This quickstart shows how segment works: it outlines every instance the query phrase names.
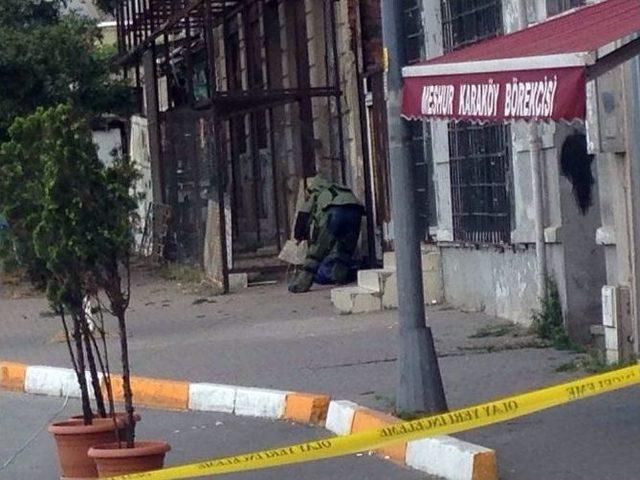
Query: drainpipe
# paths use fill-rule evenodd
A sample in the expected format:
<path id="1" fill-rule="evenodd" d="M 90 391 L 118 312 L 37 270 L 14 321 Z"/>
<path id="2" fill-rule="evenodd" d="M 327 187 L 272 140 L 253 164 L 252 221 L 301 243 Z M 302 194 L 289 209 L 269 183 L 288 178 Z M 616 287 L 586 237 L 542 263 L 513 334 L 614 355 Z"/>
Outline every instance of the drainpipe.
<path id="1" fill-rule="evenodd" d="M 529 146 L 531 168 L 534 211 L 535 235 L 536 263 L 536 274 L 537 292 L 539 301 L 545 298 L 547 293 L 546 283 L 547 273 L 544 217 L 543 188 L 541 161 L 541 152 L 542 142 L 540 137 L 537 123 L 531 122 L 528 126 L 530 148 Z M 527 28 L 528 22 L 526 0 L 518 0 L 518 9 L 519 29 Z"/>
<path id="2" fill-rule="evenodd" d="M 534 211 L 535 230 L 536 236 L 535 240 L 536 254 L 536 275 L 537 289 L 539 300 L 545 299 L 547 293 L 546 284 L 547 273 L 544 216 L 543 191 L 541 160 L 541 139 L 538 132 L 538 127 L 536 123 L 529 126 L 530 148 L 530 158 L 532 173 L 532 180 Z"/>

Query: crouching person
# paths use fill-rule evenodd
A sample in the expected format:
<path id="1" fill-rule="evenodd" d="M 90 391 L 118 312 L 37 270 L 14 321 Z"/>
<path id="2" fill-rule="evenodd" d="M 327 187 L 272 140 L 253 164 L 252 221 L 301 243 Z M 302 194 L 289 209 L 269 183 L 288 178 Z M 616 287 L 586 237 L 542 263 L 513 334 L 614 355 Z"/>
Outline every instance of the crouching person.
<path id="1" fill-rule="evenodd" d="M 298 272 L 289 285 L 289 291 L 296 293 L 307 292 L 311 287 L 322 264 L 323 268 L 322 276 L 329 279 L 328 283 L 344 284 L 350 282 L 353 270 L 354 258 L 359 238 L 362 218 L 365 209 L 349 188 L 329 181 L 318 175 L 308 180 L 304 204 L 298 210 L 294 231 L 294 237 L 297 241 L 308 240 L 308 252 L 302 270 Z"/>

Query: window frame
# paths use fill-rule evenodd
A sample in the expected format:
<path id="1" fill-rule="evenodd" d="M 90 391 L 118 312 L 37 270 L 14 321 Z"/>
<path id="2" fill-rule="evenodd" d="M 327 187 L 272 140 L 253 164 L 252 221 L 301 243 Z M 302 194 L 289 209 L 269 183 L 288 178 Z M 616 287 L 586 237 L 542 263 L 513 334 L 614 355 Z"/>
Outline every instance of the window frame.
<path id="1" fill-rule="evenodd" d="M 451 122 L 449 126 L 449 158 L 453 237 L 455 242 L 479 244 L 510 244 L 513 224 L 511 185 L 512 166 L 511 131 L 509 125 L 480 125 L 467 122 Z M 443 43 L 445 52 L 465 47 L 469 44 L 499 35 L 503 32 L 502 15 L 502 2 L 498 0 L 441 0 L 443 37 Z M 475 29 L 460 30 L 465 25 L 473 25 Z"/>

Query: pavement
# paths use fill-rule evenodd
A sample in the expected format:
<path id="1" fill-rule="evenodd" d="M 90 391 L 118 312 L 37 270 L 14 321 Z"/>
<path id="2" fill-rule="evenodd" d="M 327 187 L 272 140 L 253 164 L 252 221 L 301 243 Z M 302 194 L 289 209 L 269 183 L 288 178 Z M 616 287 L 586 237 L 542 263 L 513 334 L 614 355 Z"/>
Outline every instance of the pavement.
<path id="1" fill-rule="evenodd" d="M 394 408 L 396 311 L 363 315 L 337 316 L 330 303 L 330 289 L 319 288 L 306 295 L 290 295 L 283 284 L 253 287 L 231 295 L 216 298 L 193 290 L 192 286 L 163 281 L 140 270 L 134 278 L 134 295 L 129 317 L 130 343 L 133 373 L 139 375 L 290 390 L 315 391 L 383 410 Z M 640 389 L 634 388 L 548 411 L 515 421 L 455 436 L 497 450 L 501 474 L 504 480 L 612 480 L 636 478 L 640 467 Z M 433 328 L 449 407 L 461 407 L 586 375 L 585 371 L 557 372 L 577 358 L 575 354 L 542 347 L 536 339 L 515 328 L 500 336 L 482 335 L 483 329 L 503 322 L 479 313 L 466 313 L 440 307 L 428 309 L 428 322 Z M 2 326 L 0 333 L 0 358 L 33 365 L 40 364 L 69 367 L 57 319 L 49 317 L 44 299 L 5 287 L 1 300 Z M 310 427 L 267 427 L 273 423 L 250 419 L 239 419 L 238 442 L 224 443 L 234 453 L 251 449 L 256 436 L 249 425 L 265 427 L 266 444 L 282 444 Z M 341 478 L 352 473 L 358 478 L 379 478 L 346 466 L 318 478 Z M 394 473 L 380 478 L 402 478 L 407 472 L 394 466 Z M 0 411 L 4 412 L 6 396 L 0 396 Z M 165 437 L 170 428 L 164 427 L 157 434 Z M 263 478 L 289 478 L 275 473 Z M 182 419 L 194 414 L 172 414 Z M 244 445 L 240 439 L 243 432 L 248 438 Z M 216 448 L 202 452 L 207 457 Z M 312 429 L 317 436 L 324 431 Z M 111 341 L 115 341 L 115 326 Z"/>
<path id="2" fill-rule="evenodd" d="M 138 438 L 160 438 L 169 442 L 172 448 L 166 459 L 167 464 L 175 465 L 201 459 L 225 456 L 307 441 L 329 436 L 324 429 L 278 421 L 272 421 L 214 413 L 190 412 L 171 412 L 141 409 L 142 420 L 137 428 Z M 81 410 L 79 402 L 73 400 L 61 411 L 65 399 L 35 396 L 0 391 L 0 431 L 2 435 L 0 443 L 0 480 L 58 480 L 54 441 L 46 431 L 39 434 L 23 453 L 4 469 L 2 467 L 33 435 L 49 423 L 53 417 L 63 419 Z M 425 479 L 425 475 L 365 454 L 361 455 L 266 470 L 223 476 L 230 480 L 302 479 L 309 480 L 341 479 L 354 480 L 386 480 L 390 479 L 409 480 Z"/>

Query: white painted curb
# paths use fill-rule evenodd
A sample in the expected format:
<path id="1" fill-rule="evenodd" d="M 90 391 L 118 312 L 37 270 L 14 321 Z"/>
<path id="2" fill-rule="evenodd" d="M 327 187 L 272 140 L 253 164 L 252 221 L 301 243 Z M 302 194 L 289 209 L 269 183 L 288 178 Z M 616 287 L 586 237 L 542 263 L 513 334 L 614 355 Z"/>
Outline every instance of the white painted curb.
<path id="1" fill-rule="evenodd" d="M 405 463 L 412 468 L 436 476 L 445 478 L 449 480 L 474 480 L 478 477 L 474 473 L 475 459 L 478 454 L 492 454 L 492 450 L 456 439 L 448 436 L 441 436 L 408 442 Z"/>
<path id="2" fill-rule="evenodd" d="M 345 400 L 338 401 L 330 401 L 325 428 L 330 431 L 338 435 L 343 436 L 349 435 L 351 432 L 354 416 L 356 411 L 359 407 L 356 403 Z"/>
<path id="3" fill-rule="evenodd" d="M 25 392 L 33 394 L 56 396 L 68 396 L 71 398 L 80 398 L 81 394 L 75 371 L 71 369 L 43 366 L 30 366 L 26 368 L 25 383 Z M 85 377 L 88 384 L 91 398 L 94 399 L 94 393 L 91 387 L 91 378 L 89 372 L 85 372 Z"/>
<path id="4" fill-rule="evenodd" d="M 447 436 L 441 436 L 408 442 L 404 463 L 413 469 L 450 480 L 497 480 L 497 468 L 495 451 Z M 294 392 L 204 383 L 189 383 L 188 388 L 188 410 L 229 413 L 237 415 L 276 419 L 282 419 L 290 415 L 287 409 L 288 396 L 296 396 Z M 47 366 L 27 366 L 24 375 L 24 391 L 33 394 L 80 398 L 80 391 L 74 370 Z M 334 400 L 329 403 L 326 420 L 325 428 L 337 435 L 343 436 L 351 434 L 356 413 L 361 407 L 355 403 L 347 400 Z M 87 383 L 92 382 L 87 371 Z"/>
<path id="5" fill-rule="evenodd" d="M 495 467 L 495 451 L 447 436 L 439 436 L 420 440 L 408 442 L 404 462 L 410 468 L 448 480 L 497 480 L 497 469 L 491 467 Z M 353 422 L 357 411 L 364 408 L 353 402 L 344 400 L 332 400 L 329 405 L 325 429 L 343 437 L 352 433 Z M 490 468 L 482 468 L 486 465 Z"/>
<path id="6" fill-rule="evenodd" d="M 188 410 L 230 413 L 234 413 L 235 409 L 237 388 L 233 386 L 215 384 L 195 383 L 189 384 L 189 391 Z"/>
<path id="7" fill-rule="evenodd" d="M 274 390 L 269 390 L 253 388 L 238 387 L 236 391 L 235 415 L 277 419 L 284 417 L 285 412 L 287 392 Z"/>

